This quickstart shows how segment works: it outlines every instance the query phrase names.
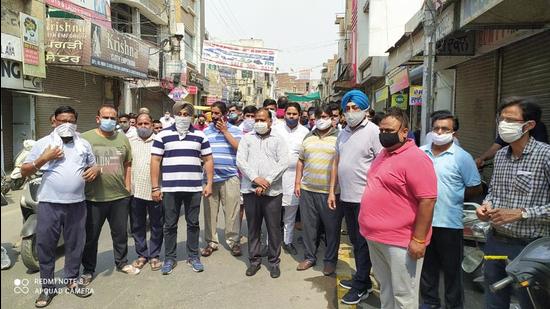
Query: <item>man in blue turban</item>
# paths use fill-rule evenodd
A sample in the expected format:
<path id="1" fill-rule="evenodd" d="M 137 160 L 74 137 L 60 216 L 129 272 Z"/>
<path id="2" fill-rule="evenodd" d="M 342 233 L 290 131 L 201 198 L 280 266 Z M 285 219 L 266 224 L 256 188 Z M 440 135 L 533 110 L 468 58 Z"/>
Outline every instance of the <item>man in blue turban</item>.
<path id="1" fill-rule="evenodd" d="M 366 112 L 370 105 L 367 97 L 361 90 L 353 90 L 346 93 L 342 100 L 342 109 L 345 113 L 345 118 L 348 125 L 340 132 L 336 142 L 337 152 L 332 169 L 328 202 L 331 209 L 341 207 L 345 215 L 349 238 L 353 246 L 356 267 L 357 271 L 351 280 L 341 280 L 339 285 L 349 290 L 342 298 L 343 303 L 351 305 L 359 303 L 362 299 L 366 299 L 372 290 L 372 283 L 369 276 L 372 265 L 370 259 L 369 249 L 365 238 L 360 234 L 358 220 L 361 198 L 367 182 L 366 176 L 373 160 L 383 148 L 379 140 L 379 127 L 368 120 Z M 340 190 L 340 195 L 336 196 L 337 180 Z"/>

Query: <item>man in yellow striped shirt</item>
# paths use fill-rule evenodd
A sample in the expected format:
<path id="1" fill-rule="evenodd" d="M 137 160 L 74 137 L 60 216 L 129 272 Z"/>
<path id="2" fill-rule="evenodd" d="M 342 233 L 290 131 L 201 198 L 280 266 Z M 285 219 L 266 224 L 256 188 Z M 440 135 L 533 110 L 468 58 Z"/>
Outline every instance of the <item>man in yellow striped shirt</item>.
<path id="1" fill-rule="evenodd" d="M 306 270 L 316 264 L 317 242 L 319 227 L 323 225 L 327 241 L 327 248 L 325 253 L 323 274 L 328 276 L 334 273 L 336 266 L 338 249 L 340 240 L 339 234 L 342 216 L 340 208 L 328 208 L 328 197 L 330 182 L 330 173 L 336 152 L 336 142 L 339 131 L 332 126 L 331 117 L 331 111 L 327 106 L 322 109 L 318 109 L 315 114 L 316 121 L 314 130 L 305 137 L 300 151 L 299 158 L 296 168 L 295 193 L 300 199 L 300 212 L 303 225 L 305 254 L 304 260 L 297 265 L 297 271 Z"/>

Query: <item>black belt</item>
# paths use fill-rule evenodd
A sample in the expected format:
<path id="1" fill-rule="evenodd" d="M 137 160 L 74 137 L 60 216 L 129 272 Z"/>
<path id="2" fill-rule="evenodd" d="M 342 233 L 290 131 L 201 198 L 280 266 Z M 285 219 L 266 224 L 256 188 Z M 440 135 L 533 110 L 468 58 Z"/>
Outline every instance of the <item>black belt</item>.
<path id="1" fill-rule="evenodd" d="M 493 228 L 492 231 L 492 237 L 497 240 L 503 242 L 510 244 L 517 245 L 521 245 L 525 246 L 532 242 L 533 241 L 539 238 L 540 237 L 532 238 L 523 238 L 513 237 L 502 233 L 497 231 Z"/>

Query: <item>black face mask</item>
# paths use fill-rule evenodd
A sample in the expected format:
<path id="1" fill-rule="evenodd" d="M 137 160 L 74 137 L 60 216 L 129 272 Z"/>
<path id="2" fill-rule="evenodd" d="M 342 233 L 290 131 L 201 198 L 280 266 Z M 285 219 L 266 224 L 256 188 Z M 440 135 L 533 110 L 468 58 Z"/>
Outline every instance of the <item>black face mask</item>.
<path id="1" fill-rule="evenodd" d="M 70 137 L 61 137 L 62 140 L 64 144 L 67 144 L 72 142 L 73 141 L 73 137 L 72 136 Z"/>
<path id="2" fill-rule="evenodd" d="M 305 126 L 306 125 L 308 124 L 308 118 L 302 117 L 304 118 L 300 118 L 300 123 Z"/>
<path id="3" fill-rule="evenodd" d="M 379 139 L 382 146 L 386 148 L 389 148 L 397 144 L 402 143 L 399 137 L 398 132 L 393 132 L 395 133 L 380 133 L 379 135 Z"/>

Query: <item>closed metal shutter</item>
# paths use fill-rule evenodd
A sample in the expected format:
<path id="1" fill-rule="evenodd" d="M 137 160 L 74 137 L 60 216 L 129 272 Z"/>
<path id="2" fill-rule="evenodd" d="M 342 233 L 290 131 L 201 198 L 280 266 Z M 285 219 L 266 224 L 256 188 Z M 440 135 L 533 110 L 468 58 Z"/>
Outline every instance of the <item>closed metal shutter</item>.
<path id="1" fill-rule="evenodd" d="M 511 45 L 503 49 L 502 54 L 502 99 L 511 96 L 524 96 L 532 98 L 534 102 L 539 103 L 543 111 L 542 116 L 542 122 L 546 124 L 547 129 L 549 129 L 550 121 L 550 30 Z"/>
<path id="2" fill-rule="evenodd" d="M 458 132 L 458 136 L 461 146 L 476 158 L 493 144 L 495 137 L 495 129 L 496 125 L 495 118 L 496 109 L 497 77 L 497 61 L 496 52 L 491 53 L 469 61 L 457 66 L 456 87 L 455 113 L 458 117 L 460 122 L 460 128 Z"/>
<path id="3" fill-rule="evenodd" d="M 59 67 L 47 66 L 47 77 L 44 82 L 44 93 L 69 97 L 78 100 L 79 102 L 72 100 L 37 96 L 35 105 L 37 138 L 41 138 L 51 132 L 51 126 L 49 121 L 50 115 L 54 112 L 56 108 L 62 105 L 68 105 L 74 108 L 78 114 L 78 132 L 84 132 L 97 126 L 95 118 L 97 114 L 97 109 L 103 104 L 104 90 L 104 80 L 103 76 L 95 75 Z"/>
<path id="4" fill-rule="evenodd" d="M 151 117 L 155 120 L 155 119 L 159 119 L 164 115 L 163 106 L 163 100 L 166 96 L 160 88 L 139 88 L 138 93 L 139 98 L 138 101 L 140 107 L 145 107 L 149 109 Z"/>

